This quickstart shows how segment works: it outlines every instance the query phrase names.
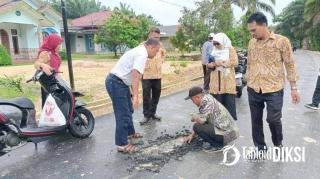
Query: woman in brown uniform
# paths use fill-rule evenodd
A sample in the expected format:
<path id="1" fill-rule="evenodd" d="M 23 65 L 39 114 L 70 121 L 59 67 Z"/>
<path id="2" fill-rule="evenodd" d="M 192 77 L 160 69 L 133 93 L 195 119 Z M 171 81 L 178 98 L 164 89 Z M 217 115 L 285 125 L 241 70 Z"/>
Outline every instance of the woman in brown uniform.
<path id="1" fill-rule="evenodd" d="M 219 33 L 214 35 L 213 42 L 214 48 L 211 55 L 215 58 L 215 61 L 208 64 L 208 67 L 215 69 L 211 72 L 210 89 L 210 93 L 221 103 L 225 106 L 235 120 L 237 120 L 235 100 L 236 90 L 236 85 L 235 72 L 234 67 L 238 65 L 238 61 L 236 51 L 232 45 L 230 40 L 225 33 Z"/>

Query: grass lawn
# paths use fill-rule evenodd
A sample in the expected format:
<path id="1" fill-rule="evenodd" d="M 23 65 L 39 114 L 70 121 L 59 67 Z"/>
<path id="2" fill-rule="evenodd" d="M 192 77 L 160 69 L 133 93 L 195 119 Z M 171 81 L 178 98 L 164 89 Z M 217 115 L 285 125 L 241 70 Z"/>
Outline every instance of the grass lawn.
<path id="1" fill-rule="evenodd" d="M 76 90 L 86 95 L 80 99 L 86 102 L 107 98 L 107 94 L 104 83 L 106 76 L 116 63 L 116 59 L 109 58 L 111 54 L 83 55 L 85 54 L 73 54 L 73 67 L 75 86 Z M 22 96 L 28 97 L 33 100 L 37 108 L 39 109 L 41 102 L 40 84 L 26 83 L 24 82 L 32 77 L 35 71 L 33 63 L 22 65 L 17 65 L 0 67 L 0 78 L 4 78 L 4 75 L 11 77 L 19 77 L 23 78 L 21 82 L 22 92 L 17 91 L 12 88 L 4 86 L 0 84 L 0 98 L 10 98 Z M 201 74 L 201 61 L 186 61 L 170 57 L 164 62 L 162 70 L 163 76 L 162 80 L 164 84 L 168 84 L 193 74 L 197 75 Z M 68 67 L 66 61 L 63 61 L 60 70 L 64 73 L 58 74 L 69 83 Z"/>

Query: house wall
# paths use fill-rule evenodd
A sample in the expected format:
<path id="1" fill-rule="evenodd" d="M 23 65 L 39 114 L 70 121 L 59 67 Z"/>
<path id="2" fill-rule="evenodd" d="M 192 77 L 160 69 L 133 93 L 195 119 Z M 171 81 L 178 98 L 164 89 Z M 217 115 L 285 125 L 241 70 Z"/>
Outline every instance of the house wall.
<path id="1" fill-rule="evenodd" d="M 75 40 L 76 44 L 75 42 L 76 46 L 76 51 L 77 53 L 86 52 L 86 45 L 85 38 L 85 34 L 78 34 L 74 35 L 76 36 Z"/>
<path id="2" fill-rule="evenodd" d="M 10 52 L 13 58 L 14 59 L 19 60 L 24 59 L 22 60 L 32 59 L 36 58 L 39 45 L 38 37 L 36 33 L 37 28 L 32 25 L 19 24 L 7 23 L 1 23 L 0 25 L 0 29 L 4 30 L 8 33 L 10 46 Z M 18 44 L 19 48 L 19 53 L 17 54 L 14 53 L 13 36 L 11 32 L 11 29 L 16 29 L 17 31 Z"/>
<path id="3" fill-rule="evenodd" d="M 9 12 L 2 14 L 1 13 L 0 19 L 0 23 L 3 22 L 11 22 L 23 24 L 37 25 L 38 23 L 38 22 L 35 18 L 31 18 L 31 16 L 28 12 L 24 11 L 20 11 L 21 13 L 20 17 L 15 14 L 15 11 L 9 11 Z"/>

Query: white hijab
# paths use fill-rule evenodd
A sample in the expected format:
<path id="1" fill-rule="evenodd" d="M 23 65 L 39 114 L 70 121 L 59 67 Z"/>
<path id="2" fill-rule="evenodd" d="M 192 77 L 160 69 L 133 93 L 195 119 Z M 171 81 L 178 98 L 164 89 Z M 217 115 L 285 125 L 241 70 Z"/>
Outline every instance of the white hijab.
<path id="1" fill-rule="evenodd" d="M 222 49 L 219 49 L 214 46 L 212 53 L 216 60 L 222 60 L 224 61 L 229 60 L 229 48 L 233 46 L 232 45 L 231 41 L 225 33 L 218 33 L 213 36 L 213 42 L 217 42 L 222 45 Z"/>

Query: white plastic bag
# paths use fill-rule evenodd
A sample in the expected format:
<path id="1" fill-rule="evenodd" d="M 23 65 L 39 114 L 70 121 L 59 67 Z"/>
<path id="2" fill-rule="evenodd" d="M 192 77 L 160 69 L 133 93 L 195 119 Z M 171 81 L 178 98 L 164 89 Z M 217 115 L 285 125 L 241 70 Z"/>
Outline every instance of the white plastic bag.
<path id="1" fill-rule="evenodd" d="M 40 116 L 38 127 L 49 126 L 61 126 L 66 124 L 66 120 L 63 114 L 57 105 L 55 100 L 52 96 L 50 93 L 47 98 Z"/>

